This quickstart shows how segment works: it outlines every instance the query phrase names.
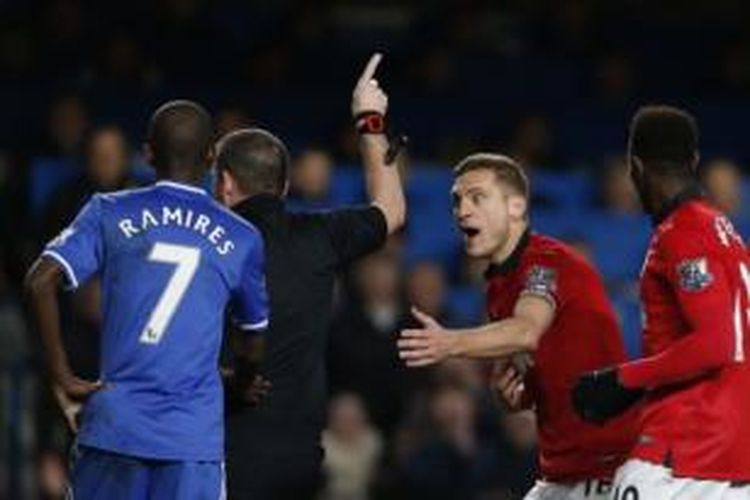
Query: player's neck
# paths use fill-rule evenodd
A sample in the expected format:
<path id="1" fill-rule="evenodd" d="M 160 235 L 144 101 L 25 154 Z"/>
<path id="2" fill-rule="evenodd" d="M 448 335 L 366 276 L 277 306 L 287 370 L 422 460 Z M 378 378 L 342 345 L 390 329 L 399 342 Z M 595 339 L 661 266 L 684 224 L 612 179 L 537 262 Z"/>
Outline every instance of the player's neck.
<path id="1" fill-rule="evenodd" d="M 676 179 L 664 178 L 653 183 L 652 194 L 652 200 L 653 214 L 659 214 L 672 203 L 675 198 L 687 189 L 694 183 L 686 179 Z"/>
<path id="2" fill-rule="evenodd" d="M 525 222 L 517 224 L 511 224 L 509 230 L 510 232 L 509 237 L 504 245 L 492 256 L 491 260 L 493 263 L 500 264 L 507 260 L 515 250 L 528 227 L 528 223 Z"/>
<path id="3" fill-rule="evenodd" d="M 187 173 L 180 173 L 168 172 L 168 173 L 157 175 L 157 181 L 168 181 L 192 186 L 201 187 L 203 184 L 203 176 L 198 177 Z"/>

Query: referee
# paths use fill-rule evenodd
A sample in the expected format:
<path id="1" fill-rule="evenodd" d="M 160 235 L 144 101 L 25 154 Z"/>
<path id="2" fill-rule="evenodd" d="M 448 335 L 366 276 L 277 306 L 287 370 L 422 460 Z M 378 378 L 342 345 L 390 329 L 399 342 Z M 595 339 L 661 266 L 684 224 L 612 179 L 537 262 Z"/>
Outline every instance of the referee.
<path id="1" fill-rule="evenodd" d="M 326 388 L 325 353 L 326 337 L 331 323 L 334 280 L 338 271 L 355 260 L 381 247 L 388 236 L 404 223 L 405 201 L 397 167 L 385 165 L 389 145 L 383 130 L 388 98 L 373 77 L 381 56 L 374 54 L 352 93 L 352 112 L 357 122 L 370 206 L 318 214 L 291 214 L 285 210 L 284 199 L 288 185 L 289 156 L 283 142 L 261 129 L 244 129 L 230 133 L 220 141 L 217 159 L 219 197 L 238 214 L 254 224 L 264 236 L 271 318 L 265 341 L 265 350 L 259 372 L 273 386 L 259 407 L 244 409 L 229 416 L 227 426 L 227 463 L 229 498 L 245 500 L 305 500 L 313 497 L 319 486 L 322 455 L 320 435 L 325 423 Z"/>

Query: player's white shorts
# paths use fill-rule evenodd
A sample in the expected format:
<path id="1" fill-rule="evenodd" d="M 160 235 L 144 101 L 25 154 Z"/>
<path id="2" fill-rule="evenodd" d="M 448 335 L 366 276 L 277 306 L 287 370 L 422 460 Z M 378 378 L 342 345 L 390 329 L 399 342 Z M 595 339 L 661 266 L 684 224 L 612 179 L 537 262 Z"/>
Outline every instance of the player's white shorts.
<path id="1" fill-rule="evenodd" d="M 617 470 L 611 494 L 611 500 L 750 500 L 750 485 L 738 486 L 726 481 L 700 480 L 673 476 L 670 469 L 663 466 L 636 459 L 630 459 Z"/>
<path id="2" fill-rule="evenodd" d="M 525 496 L 523 500 L 610 500 L 611 484 L 609 481 L 594 480 L 588 480 L 570 484 L 566 484 L 556 483 L 538 480 L 535 485 Z"/>

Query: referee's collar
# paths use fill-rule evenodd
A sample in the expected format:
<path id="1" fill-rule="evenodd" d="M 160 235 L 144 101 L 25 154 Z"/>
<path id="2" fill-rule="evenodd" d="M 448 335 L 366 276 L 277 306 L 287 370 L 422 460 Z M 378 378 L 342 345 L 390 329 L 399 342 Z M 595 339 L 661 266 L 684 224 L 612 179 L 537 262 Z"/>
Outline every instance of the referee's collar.
<path id="1" fill-rule="evenodd" d="M 488 280 L 497 275 L 506 274 L 519 266 L 523 253 L 530 243 L 532 231 L 530 227 L 527 227 L 512 252 L 505 260 L 500 263 L 490 263 L 485 272 L 485 279 Z"/>
<path id="2" fill-rule="evenodd" d="M 703 190 L 698 183 L 692 183 L 681 191 L 674 197 L 657 213 L 652 216 L 652 221 L 654 226 L 657 226 L 665 220 L 675 211 L 684 204 L 690 201 L 704 199 L 705 195 Z"/>
<path id="3" fill-rule="evenodd" d="M 257 215 L 258 216 L 265 214 L 282 211 L 285 205 L 283 199 L 275 195 L 268 193 L 259 193 L 261 194 L 254 195 L 240 202 L 232 207 L 233 211 L 243 214 L 247 214 L 251 216 Z"/>

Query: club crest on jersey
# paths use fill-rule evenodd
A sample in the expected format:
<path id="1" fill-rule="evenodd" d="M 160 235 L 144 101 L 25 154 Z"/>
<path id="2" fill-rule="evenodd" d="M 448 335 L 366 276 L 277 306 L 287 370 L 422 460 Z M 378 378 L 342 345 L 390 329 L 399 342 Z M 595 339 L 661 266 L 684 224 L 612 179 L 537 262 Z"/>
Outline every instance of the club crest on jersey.
<path id="1" fill-rule="evenodd" d="M 553 295 L 557 287 L 557 274 L 555 270 L 551 268 L 540 266 L 533 266 L 527 275 L 525 286 L 525 292 L 547 296 Z"/>
<path id="2" fill-rule="evenodd" d="M 691 259 L 680 262 L 677 267 L 680 287 L 685 290 L 691 292 L 700 291 L 708 287 L 713 281 L 713 276 L 708 269 L 708 260 L 704 257 L 695 259 Z"/>

